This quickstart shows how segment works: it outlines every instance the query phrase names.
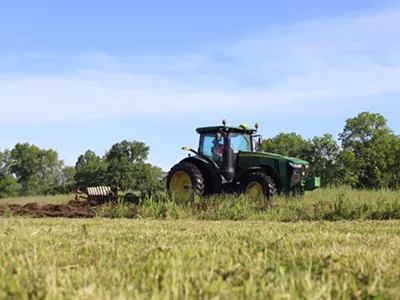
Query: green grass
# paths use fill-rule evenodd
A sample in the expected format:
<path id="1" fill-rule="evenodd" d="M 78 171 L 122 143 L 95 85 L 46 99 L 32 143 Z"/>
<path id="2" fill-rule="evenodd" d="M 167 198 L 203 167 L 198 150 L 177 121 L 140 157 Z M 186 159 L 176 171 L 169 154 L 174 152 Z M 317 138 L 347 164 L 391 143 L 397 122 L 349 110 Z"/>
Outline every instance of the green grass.
<path id="1" fill-rule="evenodd" d="M 295 223 L 212 221 L 181 220 L 177 221 L 91 219 L 87 220 L 6 218 L 0 220 L 0 298 L 13 297 L 19 299 L 116 299 L 126 298 L 139 299 L 209 299 L 216 297 L 223 299 L 366 299 L 374 297 L 381 299 L 400 299 L 400 221 L 350 222 L 299 222 Z"/>
<path id="2" fill-rule="evenodd" d="M 314 221 L 325 220 L 329 221 L 348 220 L 381 220 L 400 219 L 400 193 L 384 191 L 375 192 L 357 191 L 346 189 L 331 190 L 327 189 L 318 191 L 301 198 L 285 198 L 281 197 L 271 202 L 259 202 L 250 200 L 245 197 L 230 196 L 201 199 L 188 203 L 179 203 L 162 199 L 150 199 L 138 205 L 131 205 L 107 206 L 98 213 L 104 217 L 119 218 L 123 217 L 130 218 L 182 219 L 211 220 L 258 220 L 287 222 L 300 221 Z"/>
<path id="3" fill-rule="evenodd" d="M 67 195 L 45 196 L 28 196 L 20 197 L 8 198 L 4 198 L 0 199 L 0 205 L 13 204 L 17 204 L 21 205 L 29 203 L 36 202 L 40 204 L 64 204 L 68 202 L 70 200 L 75 198 L 75 194 L 70 194 L 72 195 Z"/>
<path id="4" fill-rule="evenodd" d="M 238 197 L 234 195 L 221 196 L 202 199 L 197 199 L 193 202 L 178 203 L 163 197 L 146 200 L 139 204 L 125 204 L 106 206 L 99 211 L 99 216 L 114 218 L 132 218 L 171 219 L 220 220 L 258 220 L 287 222 L 300 221 L 314 221 L 325 220 L 329 221 L 346 220 L 383 220 L 400 219 L 400 192 L 382 191 L 356 191 L 344 188 L 337 189 L 323 189 L 310 193 L 303 198 L 287 198 L 279 197 L 271 202 L 257 202 L 242 196 Z M 31 202 L 37 202 L 41 204 L 53 203 L 60 204 L 65 203 L 74 198 L 72 194 L 63 196 L 31 197 L 4 199 L 0 199 L 0 205 L 15 204 L 25 204 Z"/>
<path id="5" fill-rule="evenodd" d="M 354 191 L 342 188 L 336 190 L 324 189 L 309 194 L 303 199 L 276 199 L 271 203 L 253 202 L 243 197 L 230 196 L 207 199 L 196 199 L 195 203 L 177 203 L 153 198 L 139 205 L 105 206 L 94 219 L 35 219 L 7 216 L 0 219 L 0 298 L 35 299 L 172 299 L 373 299 L 400 299 L 400 193 L 385 191 Z M 0 200 L 0 204 L 37 202 L 42 203 L 66 203 L 72 196 L 35 197 Z"/>

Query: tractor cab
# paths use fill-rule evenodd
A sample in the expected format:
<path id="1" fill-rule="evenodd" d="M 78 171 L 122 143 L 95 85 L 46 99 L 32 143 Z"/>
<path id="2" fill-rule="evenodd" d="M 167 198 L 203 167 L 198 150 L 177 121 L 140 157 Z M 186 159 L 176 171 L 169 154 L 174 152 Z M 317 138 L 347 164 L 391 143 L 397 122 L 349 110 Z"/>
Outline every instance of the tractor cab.
<path id="1" fill-rule="evenodd" d="M 224 119 L 221 126 L 203 127 L 195 129 L 200 136 L 199 138 L 198 155 L 204 156 L 213 162 L 227 181 L 231 181 L 234 176 L 234 172 L 237 166 L 237 159 L 239 152 L 251 152 L 255 151 L 254 138 L 258 128 L 258 124 L 256 123 L 254 128 L 248 128 L 246 124 L 242 124 L 238 127 L 232 126 L 226 126 L 226 121 Z M 263 143 L 262 142 L 261 136 L 257 135 L 255 136 L 259 136 L 259 144 Z"/>
<path id="2" fill-rule="evenodd" d="M 206 156 L 219 166 L 222 166 L 223 160 L 223 149 L 225 148 L 225 144 L 229 144 L 229 150 L 234 156 L 233 161 L 235 164 L 237 154 L 241 151 L 251 152 L 255 151 L 254 137 L 253 133 L 255 133 L 257 129 L 247 128 L 246 124 L 241 124 L 239 127 L 225 126 L 225 119 L 223 122 L 224 126 L 205 127 L 197 128 L 196 132 L 200 134 L 199 141 L 198 154 Z M 259 139 L 259 144 L 263 143 L 261 137 Z M 258 127 L 257 123 L 255 127 Z"/>

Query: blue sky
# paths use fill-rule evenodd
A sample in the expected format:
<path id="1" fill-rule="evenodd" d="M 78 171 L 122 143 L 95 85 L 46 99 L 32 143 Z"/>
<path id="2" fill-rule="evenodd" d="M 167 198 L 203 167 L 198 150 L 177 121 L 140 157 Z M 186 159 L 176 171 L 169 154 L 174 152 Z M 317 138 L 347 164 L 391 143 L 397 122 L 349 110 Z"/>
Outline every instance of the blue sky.
<path id="1" fill-rule="evenodd" d="M 196 127 L 217 124 L 224 118 L 232 125 L 260 123 L 260 133 L 267 137 L 283 132 L 296 132 L 307 138 L 328 132 L 336 135 L 342 130 L 345 120 L 364 110 L 383 113 L 395 131 L 399 132 L 400 120 L 397 116 L 400 109 L 400 41 L 397 36 L 400 25 L 400 4 L 392 1 L 287 1 L 271 4 L 266 1 L 202 1 L 194 4 L 186 1 L 79 1 L 37 1 L 1 1 L 0 8 L 0 149 L 11 148 L 18 142 L 28 142 L 44 148 L 54 148 L 67 164 L 74 165 L 78 156 L 90 149 L 101 155 L 115 143 L 124 139 L 143 141 L 151 147 L 149 161 L 167 170 L 188 153 L 181 151 L 182 146 L 197 147 Z"/>

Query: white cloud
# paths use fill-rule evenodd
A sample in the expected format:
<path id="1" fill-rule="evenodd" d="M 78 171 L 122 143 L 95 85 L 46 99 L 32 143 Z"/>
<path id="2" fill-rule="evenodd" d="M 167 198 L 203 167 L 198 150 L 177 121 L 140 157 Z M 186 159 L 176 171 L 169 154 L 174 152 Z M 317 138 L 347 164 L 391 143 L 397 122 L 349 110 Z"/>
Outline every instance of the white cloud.
<path id="1" fill-rule="evenodd" d="M 69 70 L 74 66 L 74 72 L 69 71 L 38 75 L 0 72 L 0 101 L 4 112 L 0 116 L 0 125 L 42 122 L 63 122 L 67 123 L 125 115 L 168 115 L 173 117 L 177 114 L 196 115 L 224 108 L 228 103 L 232 114 L 241 114 L 247 109 L 251 111 L 259 104 L 258 114 L 267 114 L 273 110 L 282 109 L 283 114 L 293 111 L 303 114 L 342 114 L 345 108 L 355 107 L 363 102 L 363 97 L 400 92 L 400 43 L 396 37 L 400 22 L 400 9 L 352 18 L 314 21 L 270 29 L 264 32 L 234 41 L 229 45 L 214 45 L 205 47 L 197 53 L 180 56 L 162 56 L 116 57 L 101 52 L 90 53 L 77 57 L 52 56 L 47 62 L 61 64 Z M 0 65 L 6 66 L 27 63 L 46 61 L 41 54 L 29 55 L 8 54 L 0 57 Z M 194 111 L 191 103 L 203 102 Z M 243 103 L 254 105 L 243 107 Z M 235 108 L 235 104 L 240 105 L 240 109 Z"/>

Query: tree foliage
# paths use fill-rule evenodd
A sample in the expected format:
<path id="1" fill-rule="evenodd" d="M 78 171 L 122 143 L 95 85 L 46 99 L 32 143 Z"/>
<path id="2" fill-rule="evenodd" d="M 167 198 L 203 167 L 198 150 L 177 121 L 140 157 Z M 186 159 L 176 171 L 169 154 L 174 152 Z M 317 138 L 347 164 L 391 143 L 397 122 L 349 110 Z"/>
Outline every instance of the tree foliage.
<path id="1" fill-rule="evenodd" d="M 145 162 L 148 157 L 150 149 L 145 143 L 137 141 L 130 141 L 124 140 L 120 142 L 113 144 L 103 157 L 96 155 L 93 151 L 89 150 L 84 154 L 79 156 L 75 168 L 75 174 L 74 178 L 78 187 L 82 188 L 86 188 L 90 186 L 106 185 L 110 186 L 114 189 L 127 190 L 144 190 L 152 187 L 161 188 L 160 181 L 164 175 L 161 169 Z"/>
<path id="2" fill-rule="evenodd" d="M 118 186 L 121 190 L 136 189 L 144 184 L 138 182 L 143 182 L 143 177 L 150 176 L 151 172 L 144 163 L 148 156 L 150 148 L 141 142 L 135 141 L 130 142 L 126 140 L 119 143 L 115 143 L 107 153 L 104 158 L 108 176 L 108 181 L 111 186 Z"/>
<path id="3" fill-rule="evenodd" d="M 7 172 L 15 175 L 16 178 L 21 187 L 22 192 L 27 195 L 32 194 L 42 193 L 46 191 L 47 187 L 59 185 L 60 181 L 60 176 L 63 164 L 63 162 L 59 160 L 57 151 L 50 149 L 41 149 L 35 145 L 31 145 L 28 143 L 17 143 L 10 153 L 8 160 Z"/>
<path id="4" fill-rule="evenodd" d="M 75 177 L 76 185 L 80 188 L 84 189 L 90 186 L 104 185 L 105 175 L 105 167 L 103 159 L 94 152 L 88 149 L 86 152 L 78 157 L 75 167 L 76 172 Z"/>
<path id="5" fill-rule="evenodd" d="M 280 133 L 274 137 L 264 140 L 262 144 L 258 151 L 262 151 L 274 153 L 278 153 L 286 156 L 295 157 L 300 157 L 304 156 L 308 144 L 306 140 L 305 140 L 299 135 L 293 132 L 291 133 Z"/>
<path id="6" fill-rule="evenodd" d="M 340 154 L 339 160 L 341 164 L 344 183 L 359 188 L 390 188 L 394 186 L 398 180 L 394 177 L 398 172 L 397 155 L 400 146 L 399 139 L 387 125 L 387 121 L 382 115 L 366 112 L 362 112 L 355 117 L 347 120 L 342 133 L 339 134 L 343 150 Z"/>
<path id="7" fill-rule="evenodd" d="M 340 152 L 340 147 L 336 141 L 333 138 L 332 134 L 325 134 L 321 137 L 317 137 L 317 136 L 312 139 L 307 141 L 306 149 L 304 152 L 304 159 L 310 162 L 311 167 L 311 175 L 320 177 L 322 186 L 332 185 L 336 185 L 340 183 L 340 179 L 338 175 L 340 171 L 339 165 L 337 161 L 338 156 Z"/>
<path id="8" fill-rule="evenodd" d="M 0 174 L 0 198 L 12 197 L 17 196 L 20 192 L 21 188 L 16 179 L 13 175 L 9 174 Z"/>
<path id="9" fill-rule="evenodd" d="M 76 172 L 76 168 L 73 166 L 66 166 L 62 169 L 61 182 L 63 184 L 67 184 L 74 183 L 75 181 Z"/>
<path id="10" fill-rule="evenodd" d="M 10 150 L 6 149 L 6 150 L 2 152 L 0 150 L 0 175 L 5 175 L 10 173 L 10 154 L 11 156 Z"/>
<path id="11" fill-rule="evenodd" d="M 310 139 L 305 139 L 297 133 L 280 133 L 274 137 L 265 140 L 260 148 L 261 151 L 277 153 L 289 156 L 302 158 L 310 162 L 312 175 L 321 177 L 322 186 L 331 185 L 347 185 L 357 188 L 368 188 L 372 189 L 383 188 L 395 188 L 400 186 L 400 137 L 388 126 L 387 121 L 380 113 L 363 112 L 346 120 L 344 128 L 338 136 L 338 141 L 335 140 L 332 134 L 328 134 Z"/>
<path id="12" fill-rule="evenodd" d="M 112 145 L 102 158 L 92 150 L 88 150 L 77 158 L 75 166 L 67 166 L 60 160 L 56 151 L 52 149 L 42 149 L 37 146 L 26 143 L 17 143 L 12 150 L 6 149 L 0 152 L 0 198 L 10 197 L 17 195 L 35 195 L 40 194 L 73 193 L 77 188 L 84 189 L 90 186 L 108 185 L 123 190 L 145 190 L 153 187 L 161 190 L 165 185 L 166 173 L 159 167 L 146 163 L 150 149 L 144 142 L 124 140 Z"/>

